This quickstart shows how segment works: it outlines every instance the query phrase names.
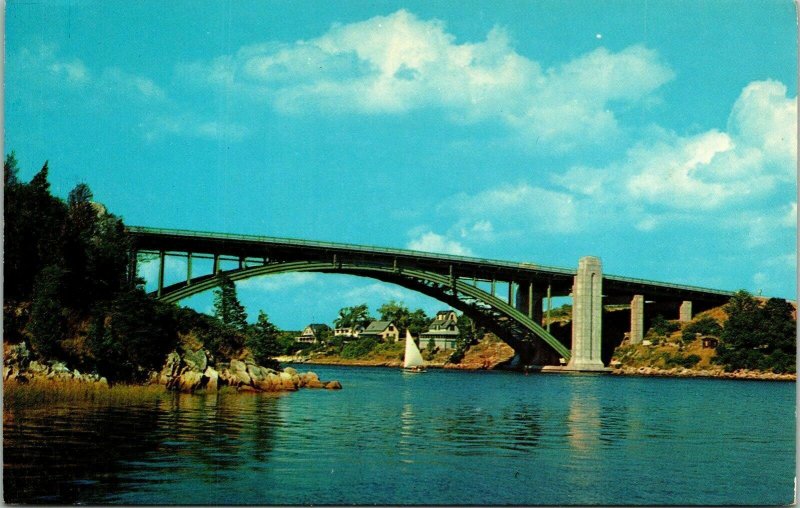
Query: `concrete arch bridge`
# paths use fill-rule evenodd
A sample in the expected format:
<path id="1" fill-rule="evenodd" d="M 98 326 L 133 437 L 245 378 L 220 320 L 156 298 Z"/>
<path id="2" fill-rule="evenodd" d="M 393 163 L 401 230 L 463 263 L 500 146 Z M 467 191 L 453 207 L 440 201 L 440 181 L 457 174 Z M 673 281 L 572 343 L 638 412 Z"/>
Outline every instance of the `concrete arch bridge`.
<path id="1" fill-rule="evenodd" d="M 553 365 L 566 362 L 567 368 L 577 370 L 602 370 L 603 308 L 608 305 L 629 305 L 631 311 L 630 338 L 633 343 L 642 340 L 646 319 L 657 314 L 689 320 L 693 311 L 701 311 L 726 302 L 732 292 L 602 274 L 600 258 L 586 257 L 580 259 L 577 270 L 532 264 L 377 247 L 270 237 L 159 229 L 129 226 L 127 232 L 131 239 L 130 274 L 135 277 L 139 254 L 156 255 L 160 261 L 155 297 L 171 303 L 213 288 L 223 263 L 229 266 L 224 272 L 235 281 L 260 276 L 296 272 L 337 273 L 371 278 L 419 292 L 456 308 L 497 335 L 515 350 L 524 364 Z M 544 314 L 550 311 L 552 297 L 571 296 L 573 302 L 572 337 L 557 339 L 543 323 Z M 170 285 L 164 285 L 165 262 L 168 255 L 186 259 L 186 279 Z M 211 260 L 211 271 L 201 274 L 193 273 L 193 259 Z"/>

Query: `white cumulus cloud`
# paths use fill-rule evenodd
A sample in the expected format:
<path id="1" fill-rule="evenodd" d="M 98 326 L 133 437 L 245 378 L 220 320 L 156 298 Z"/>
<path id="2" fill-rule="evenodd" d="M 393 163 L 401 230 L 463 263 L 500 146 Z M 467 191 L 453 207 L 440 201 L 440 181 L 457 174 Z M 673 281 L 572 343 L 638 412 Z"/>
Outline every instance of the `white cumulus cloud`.
<path id="1" fill-rule="evenodd" d="M 516 52 L 505 29 L 496 27 L 489 31 L 483 41 L 458 43 L 440 20 L 423 20 L 406 10 L 400 10 L 389 15 L 332 27 L 319 37 L 290 44 L 268 43 L 244 47 L 235 53 L 211 60 L 178 66 L 179 74 L 193 81 L 216 85 L 221 92 L 268 101 L 281 112 L 294 113 L 326 111 L 368 114 L 399 114 L 422 108 L 438 108 L 452 121 L 462 123 L 490 120 L 499 121 L 534 139 L 563 149 L 576 144 L 593 143 L 617 133 L 617 120 L 611 108 L 611 102 L 633 103 L 647 97 L 675 75 L 654 51 L 641 46 L 633 46 L 616 53 L 601 48 L 558 66 L 544 69 L 537 61 Z"/>
<path id="2" fill-rule="evenodd" d="M 469 256 L 473 255 L 472 251 L 457 241 L 449 239 L 446 237 L 430 231 L 423 231 L 408 243 L 407 248 L 420 251 L 447 254 Z"/>

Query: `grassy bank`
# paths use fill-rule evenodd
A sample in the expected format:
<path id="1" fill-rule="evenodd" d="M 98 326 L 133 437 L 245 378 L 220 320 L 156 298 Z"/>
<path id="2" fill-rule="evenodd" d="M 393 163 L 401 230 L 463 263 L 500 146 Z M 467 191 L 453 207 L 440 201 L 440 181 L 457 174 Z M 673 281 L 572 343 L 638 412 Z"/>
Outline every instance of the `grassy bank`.
<path id="1" fill-rule="evenodd" d="M 58 403 L 94 403 L 104 405 L 130 405 L 147 403 L 169 398 L 173 395 L 160 385 L 140 385 L 118 384 L 111 386 L 99 383 L 66 382 L 62 381 L 40 380 L 34 380 L 27 383 L 20 383 L 13 381 L 5 381 L 3 388 L 3 404 L 5 409 L 12 409 L 18 407 L 29 407 L 46 406 Z"/>

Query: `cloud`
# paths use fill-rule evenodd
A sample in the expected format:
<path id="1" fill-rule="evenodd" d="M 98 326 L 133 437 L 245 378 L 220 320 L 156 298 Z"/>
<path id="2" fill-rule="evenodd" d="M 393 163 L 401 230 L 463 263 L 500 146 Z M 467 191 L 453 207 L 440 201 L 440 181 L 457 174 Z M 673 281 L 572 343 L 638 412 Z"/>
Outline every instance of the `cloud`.
<path id="1" fill-rule="evenodd" d="M 619 174 L 626 180 L 625 189 L 631 198 L 653 204 L 682 209 L 713 209 L 732 204 L 750 201 L 768 194 L 779 184 L 794 184 L 796 178 L 795 163 L 797 156 L 796 133 L 797 110 L 796 99 L 788 97 L 786 87 L 774 81 L 757 81 L 746 86 L 733 106 L 726 132 L 712 130 L 690 137 L 667 134 L 657 141 L 639 144 L 628 151 L 626 162 L 615 167 L 607 168 L 606 172 Z"/>
<path id="2" fill-rule="evenodd" d="M 442 202 L 438 208 L 442 212 L 457 215 L 460 224 L 471 222 L 494 235 L 501 228 L 503 232 L 516 231 L 522 226 L 526 231 L 550 231 L 554 229 L 567 233 L 576 231 L 579 226 L 575 199 L 572 194 L 547 189 L 523 183 L 517 184 L 504 184 L 473 194 L 461 193 Z"/>
<path id="3" fill-rule="evenodd" d="M 405 9 L 391 14 L 349 24 L 335 25 L 319 37 L 290 44 L 267 43 L 243 47 L 234 54 L 179 66 L 178 74 L 193 82 L 212 85 L 221 92 L 267 102 L 283 113 L 304 114 L 310 112 L 377 114 L 401 114 L 420 109 L 439 109 L 454 123 L 471 123 L 489 120 L 501 122 L 529 138 L 564 149 L 577 144 L 593 143 L 614 135 L 618 129 L 616 118 L 610 107 L 618 103 L 637 103 L 674 77 L 673 71 L 661 61 L 654 51 L 641 46 L 633 46 L 616 53 L 601 48 L 559 66 L 545 69 L 538 62 L 516 52 L 506 31 L 498 26 L 490 30 L 483 41 L 458 43 L 440 20 L 422 20 Z"/>
<path id="4" fill-rule="evenodd" d="M 756 81 L 746 86 L 732 107 L 725 132 L 715 129 L 686 136 L 656 128 L 649 129 L 649 138 L 630 147 L 622 159 L 603 167 L 576 166 L 551 177 L 551 181 L 572 195 L 575 214 L 586 224 L 597 223 L 599 219 L 612 223 L 629 223 L 641 231 L 651 231 L 676 222 L 702 222 L 708 219 L 719 225 L 745 232 L 746 243 L 751 246 L 767 243 L 778 226 L 796 226 L 796 202 L 786 203 L 787 191 L 796 188 L 796 99 L 787 96 L 786 86 L 774 81 Z"/>
<path id="5" fill-rule="evenodd" d="M 438 234 L 431 231 L 422 231 L 406 245 L 408 249 L 427 252 L 467 256 L 473 256 L 472 251 L 457 241 L 449 239 L 444 236 Z"/>
<path id="6" fill-rule="evenodd" d="M 215 140 L 238 141 L 246 138 L 251 132 L 248 128 L 238 123 L 215 120 L 204 120 L 192 114 L 177 114 L 173 115 L 157 115 L 147 120 L 143 125 L 146 131 L 144 136 L 147 141 L 156 141 L 172 135 L 187 136 L 202 139 Z"/>

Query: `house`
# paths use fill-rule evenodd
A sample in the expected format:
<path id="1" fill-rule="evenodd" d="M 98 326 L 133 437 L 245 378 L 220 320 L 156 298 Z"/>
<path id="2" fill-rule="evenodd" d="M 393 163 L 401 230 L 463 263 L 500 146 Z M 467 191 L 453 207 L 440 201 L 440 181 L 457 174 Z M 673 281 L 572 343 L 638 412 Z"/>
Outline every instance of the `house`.
<path id="1" fill-rule="evenodd" d="M 342 337 L 345 341 L 358 338 L 361 333 L 363 332 L 364 328 L 359 325 L 352 327 L 343 327 L 334 329 L 334 337 Z"/>
<path id="2" fill-rule="evenodd" d="M 359 338 L 370 337 L 376 338 L 382 341 L 391 342 L 397 341 L 399 338 L 399 329 L 390 321 L 381 321 L 377 320 L 372 322 L 359 334 Z"/>
<path id="3" fill-rule="evenodd" d="M 296 338 L 296 342 L 303 343 L 316 343 L 320 342 L 320 338 L 323 332 L 331 330 L 329 326 L 325 324 L 314 324 L 312 323 L 305 327 L 301 335 Z"/>
<path id="4" fill-rule="evenodd" d="M 455 349 L 457 340 L 459 337 L 459 330 L 457 324 L 457 315 L 452 309 L 447 311 L 438 311 L 428 330 L 420 334 L 419 344 L 421 348 L 427 347 L 428 343 L 433 339 L 435 346 L 441 349 Z"/>

